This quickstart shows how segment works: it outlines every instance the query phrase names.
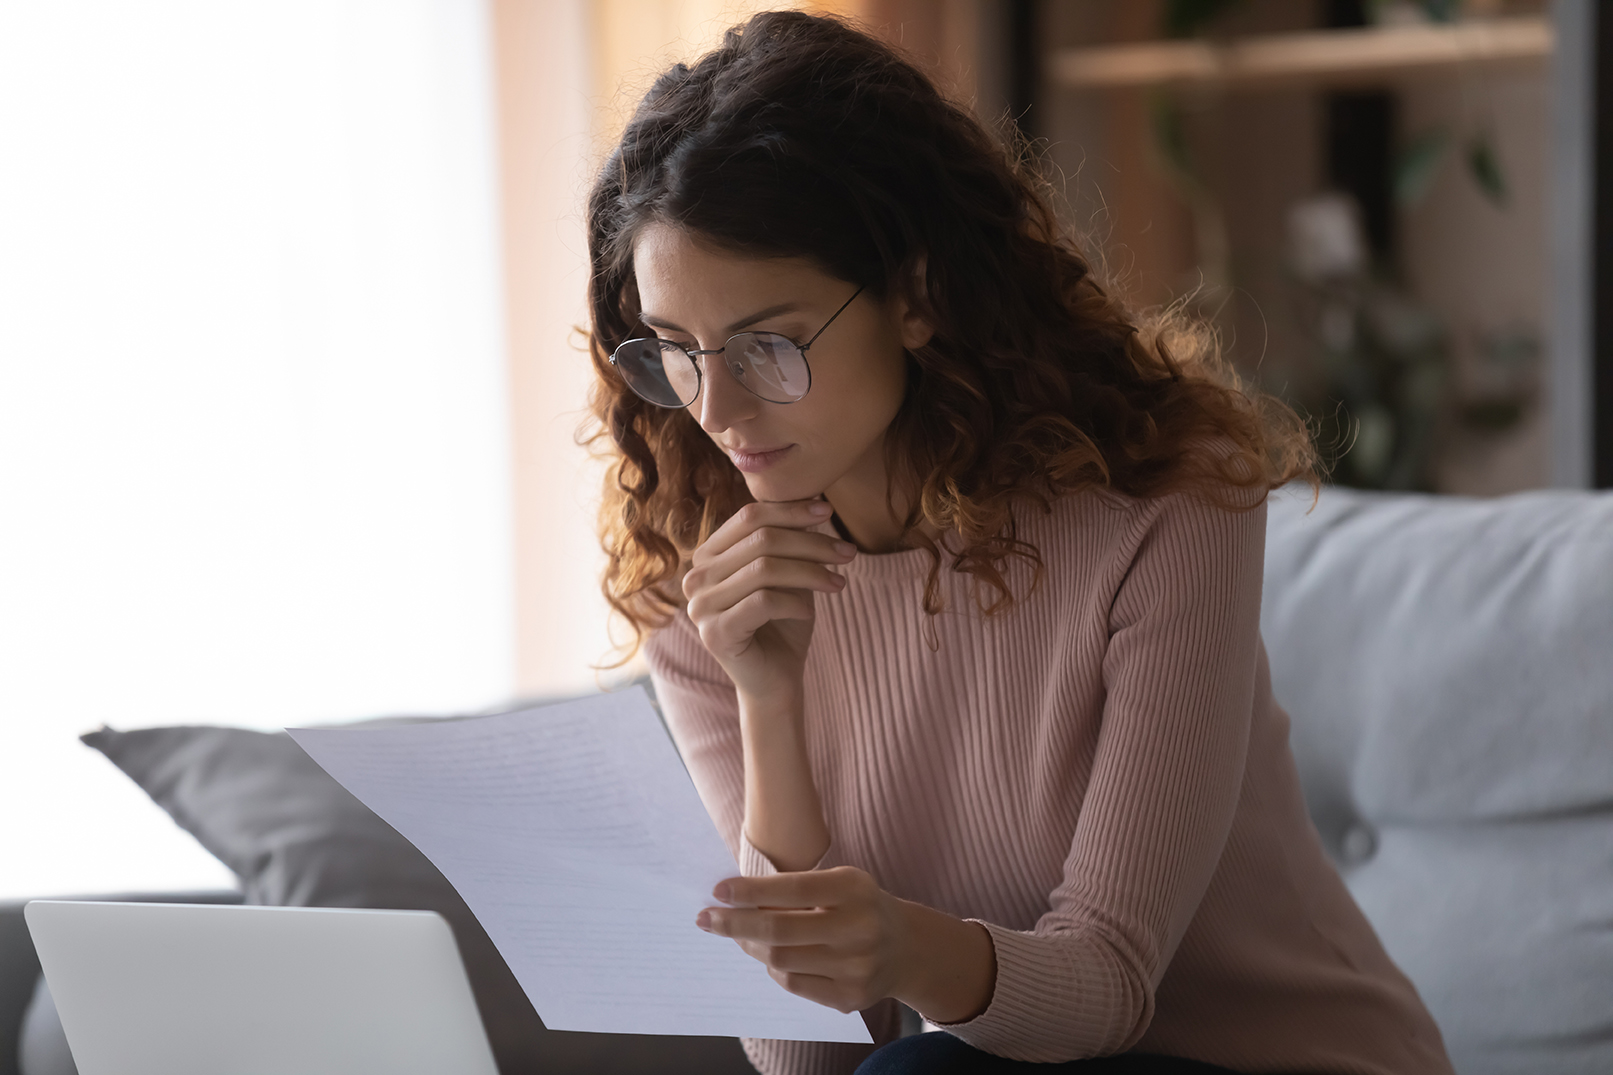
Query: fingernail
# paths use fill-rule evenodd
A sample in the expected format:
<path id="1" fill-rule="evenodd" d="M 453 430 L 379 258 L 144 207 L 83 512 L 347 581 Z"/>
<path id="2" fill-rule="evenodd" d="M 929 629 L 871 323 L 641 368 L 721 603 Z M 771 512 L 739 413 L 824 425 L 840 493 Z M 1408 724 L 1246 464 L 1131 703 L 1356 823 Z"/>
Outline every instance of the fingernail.
<path id="1" fill-rule="evenodd" d="M 731 902 L 731 887 L 725 882 L 718 884 L 713 891 L 714 898 L 721 902 L 726 903 Z"/>
<path id="2" fill-rule="evenodd" d="M 696 922 L 697 926 L 704 931 L 711 932 L 712 918 L 709 911 L 702 910 L 697 917 Z"/>
<path id="3" fill-rule="evenodd" d="M 849 542 L 841 541 L 837 541 L 834 545 L 835 551 L 841 555 L 846 556 L 854 555 L 857 551 L 855 545 Z"/>
<path id="4" fill-rule="evenodd" d="M 826 517 L 833 513 L 832 505 L 825 501 L 813 501 L 809 507 L 810 513 L 815 516 Z"/>

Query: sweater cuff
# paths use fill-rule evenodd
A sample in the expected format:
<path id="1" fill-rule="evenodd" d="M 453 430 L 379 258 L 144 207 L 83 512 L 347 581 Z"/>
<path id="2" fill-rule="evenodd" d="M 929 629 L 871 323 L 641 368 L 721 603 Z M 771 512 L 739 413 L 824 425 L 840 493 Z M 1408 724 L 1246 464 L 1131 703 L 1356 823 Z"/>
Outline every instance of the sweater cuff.
<path id="1" fill-rule="evenodd" d="M 985 926 L 993 945 L 996 970 L 992 996 L 985 1010 L 973 1018 L 959 1023 L 933 1024 L 987 1053 L 1018 1059 L 1043 1059 L 1025 1055 L 1026 1045 L 1045 1036 L 1046 1027 L 1068 1020 L 1069 1012 L 1062 1009 L 1060 991 L 1048 988 L 1048 983 L 1067 979 L 1067 971 L 1057 953 L 1042 938 L 977 919 L 965 919 Z"/>
<path id="2" fill-rule="evenodd" d="M 1017 931 L 976 919 L 967 919 L 984 925 L 992 939 L 996 968 L 993 996 L 984 1011 L 971 1020 L 939 1026 L 980 1050 L 1014 1060 L 1047 1063 L 1104 1055 L 1129 1049 L 1141 1037 L 1152 1016 L 1154 998 L 1107 946 L 1080 937 Z"/>
<path id="3" fill-rule="evenodd" d="M 739 850 L 738 861 L 742 877 L 770 876 L 781 872 L 767 855 L 752 845 L 742 830 L 739 837 Z M 837 860 L 837 848 L 831 839 L 830 845 L 818 862 L 812 866 L 811 870 L 827 869 L 840 864 Z"/>
<path id="4" fill-rule="evenodd" d="M 992 996 L 986 1008 L 974 1018 L 958 1023 L 936 1025 L 979 1049 L 997 1056 L 1012 1056 L 1022 1050 L 1025 1042 L 1036 1040 L 1049 1022 L 1067 1018 L 1067 1013 L 1055 1010 L 1051 1004 L 1057 992 L 1046 989 L 1046 983 L 1064 978 L 1060 968 L 1047 958 L 1054 954 L 1032 934 L 1009 930 L 995 924 L 977 919 L 965 919 L 984 926 L 992 941 L 996 969 Z"/>

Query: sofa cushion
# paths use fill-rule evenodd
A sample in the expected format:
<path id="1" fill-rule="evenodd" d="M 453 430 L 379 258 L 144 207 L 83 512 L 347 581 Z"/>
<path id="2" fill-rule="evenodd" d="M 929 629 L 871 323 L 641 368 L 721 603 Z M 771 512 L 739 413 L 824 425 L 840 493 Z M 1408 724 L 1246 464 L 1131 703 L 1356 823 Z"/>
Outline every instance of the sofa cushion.
<path id="1" fill-rule="evenodd" d="M 1381 830 L 1376 852 L 1348 878 L 1352 892 L 1399 966 L 1414 982 L 1439 1023 L 1458 1074 L 1603 1075 L 1613 1069 L 1613 818 L 1601 814 L 1516 825 L 1390 825 Z"/>
<path id="2" fill-rule="evenodd" d="M 105 729 L 85 735 L 83 741 L 101 751 L 239 877 L 246 902 L 274 905 L 427 909 L 441 913 L 453 928 L 500 1070 L 504 1075 L 629 1070 L 714 1073 L 751 1071 L 736 1040 L 548 1032 L 489 938 L 459 895 L 423 854 L 325 773 L 287 735 L 216 727 L 167 727 L 121 732 Z"/>
<path id="3" fill-rule="evenodd" d="M 1277 696 L 1292 720 L 1291 741 L 1314 821 L 1362 907 L 1443 1028 L 1454 1064 L 1462 1075 L 1613 1071 L 1613 494 L 1541 492 L 1487 500 L 1326 490 L 1312 512 L 1309 495 L 1278 494 L 1270 506 L 1262 623 Z"/>

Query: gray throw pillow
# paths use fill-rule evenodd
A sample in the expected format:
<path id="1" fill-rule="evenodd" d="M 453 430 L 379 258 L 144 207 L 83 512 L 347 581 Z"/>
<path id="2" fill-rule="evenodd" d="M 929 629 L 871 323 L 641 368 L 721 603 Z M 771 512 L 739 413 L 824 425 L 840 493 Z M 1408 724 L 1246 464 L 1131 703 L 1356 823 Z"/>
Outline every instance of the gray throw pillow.
<path id="1" fill-rule="evenodd" d="M 182 726 L 119 732 L 107 728 L 82 736 L 83 741 L 103 753 L 240 879 L 245 901 L 250 904 L 433 910 L 443 915 L 453 929 L 499 1068 L 505 1074 L 639 1071 L 713 1073 L 752 1071 L 736 1040 L 548 1032 L 479 922 L 449 883 L 422 853 L 332 779 L 286 735 L 216 727 Z"/>

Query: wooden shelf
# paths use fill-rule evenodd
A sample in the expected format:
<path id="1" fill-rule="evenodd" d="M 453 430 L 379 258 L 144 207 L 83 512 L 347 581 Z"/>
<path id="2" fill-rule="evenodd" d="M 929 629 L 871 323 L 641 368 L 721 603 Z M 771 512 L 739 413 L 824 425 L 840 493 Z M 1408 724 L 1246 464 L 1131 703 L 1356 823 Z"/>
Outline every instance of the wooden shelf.
<path id="1" fill-rule="evenodd" d="M 1402 26 L 1254 36 L 1226 42 L 1168 41 L 1063 50 L 1050 57 L 1051 81 L 1064 88 L 1101 89 L 1180 84 L 1203 84 L 1258 88 L 1280 85 L 1333 85 L 1380 81 L 1388 77 L 1461 68 L 1540 65 L 1552 55 L 1554 41 L 1552 24 L 1543 17 L 1478 20 L 1448 25 Z"/>

